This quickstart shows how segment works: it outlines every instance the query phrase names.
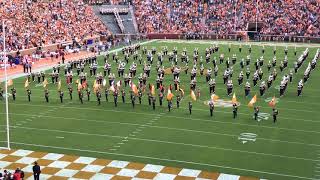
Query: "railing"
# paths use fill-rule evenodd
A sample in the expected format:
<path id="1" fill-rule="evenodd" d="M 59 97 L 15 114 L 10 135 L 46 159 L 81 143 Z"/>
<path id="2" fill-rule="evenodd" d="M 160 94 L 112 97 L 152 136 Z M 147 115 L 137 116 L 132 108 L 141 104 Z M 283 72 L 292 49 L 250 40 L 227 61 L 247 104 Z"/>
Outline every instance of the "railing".
<path id="1" fill-rule="evenodd" d="M 311 37 L 301 36 L 297 36 L 275 35 L 261 35 L 259 38 L 260 41 L 271 41 L 288 42 L 306 43 L 320 43 L 320 37 Z"/>
<path id="2" fill-rule="evenodd" d="M 114 9 L 114 15 L 116 19 L 118 25 L 121 31 L 121 33 L 124 33 L 125 28 L 124 30 L 124 24 L 123 26 L 122 20 L 119 14 L 117 9 L 115 7 Z"/>
<path id="3" fill-rule="evenodd" d="M 281 42 L 302 43 L 320 43 L 320 37 L 314 37 L 296 36 L 292 36 L 270 35 L 263 35 L 257 36 L 253 39 L 247 39 L 247 36 L 245 32 L 241 33 L 235 34 L 209 34 L 211 33 L 205 34 L 200 33 L 198 34 L 192 34 L 196 37 L 191 36 L 187 37 L 187 34 L 169 33 L 154 33 L 126 34 L 116 34 L 117 37 L 128 37 L 131 39 L 137 40 L 150 39 L 179 39 L 183 40 L 188 39 L 209 40 L 217 40 L 238 41 L 245 41 L 260 42 L 258 41 L 267 42 L 272 41 L 277 42 Z"/>
<path id="4" fill-rule="evenodd" d="M 65 42 L 57 43 L 49 45 L 45 45 L 45 46 L 31 48 L 27 49 L 19 50 L 21 56 L 33 54 L 35 52 L 39 49 L 41 49 L 41 51 L 45 52 L 50 51 L 48 52 L 53 52 L 60 48 L 61 47 L 65 45 L 73 44 L 73 42 L 71 41 L 67 41 Z M 88 37 L 82 40 L 83 44 L 84 43 L 89 40 L 96 41 L 100 41 L 101 36 L 94 36 L 92 37 Z M 16 55 L 18 51 L 12 51 L 7 53 L 9 55 L 15 56 Z"/>
<path id="5" fill-rule="evenodd" d="M 145 35 L 149 39 L 203 39 L 222 40 L 236 40 L 241 37 L 239 36 L 237 35 L 239 34 L 230 34 L 226 35 L 214 34 L 202 34 L 198 33 L 190 34 L 185 34 L 167 33 L 150 33 Z"/>

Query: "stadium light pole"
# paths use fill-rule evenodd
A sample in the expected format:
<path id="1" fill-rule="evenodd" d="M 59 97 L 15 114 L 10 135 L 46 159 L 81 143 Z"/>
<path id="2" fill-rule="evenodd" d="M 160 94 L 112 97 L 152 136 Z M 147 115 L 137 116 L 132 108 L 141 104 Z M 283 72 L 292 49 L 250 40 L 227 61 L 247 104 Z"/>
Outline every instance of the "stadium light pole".
<path id="1" fill-rule="evenodd" d="M 238 23 L 237 11 L 236 7 L 238 2 L 238 0 L 236 0 L 236 2 L 234 8 L 234 32 L 238 31 L 237 30 L 237 21 Z"/>
<path id="2" fill-rule="evenodd" d="M 6 56 L 5 32 L 5 22 L 3 19 L 2 23 L 3 39 L 3 54 L 4 60 L 5 82 L 5 97 L 6 115 L 6 121 L 7 139 L 7 147 L 10 151 L 10 135 L 9 120 L 9 116 L 8 99 L 8 83 L 7 70 L 8 58 Z"/>

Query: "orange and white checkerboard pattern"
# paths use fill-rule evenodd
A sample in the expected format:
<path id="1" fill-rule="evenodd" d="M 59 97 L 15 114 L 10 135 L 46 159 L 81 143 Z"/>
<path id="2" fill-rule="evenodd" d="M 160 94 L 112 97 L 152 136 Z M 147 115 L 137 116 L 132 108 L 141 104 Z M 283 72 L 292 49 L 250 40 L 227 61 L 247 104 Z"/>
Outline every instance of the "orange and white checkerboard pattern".
<path id="1" fill-rule="evenodd" d="M 159 165 L 135 163 L 131 162 L 123 161 L 100 159 L 90 157 L 74 156 L 52 153 L 36 152 L 28 150 L 0 150 L 0 169 L 2 173 L 5 169 L 13 172 L 16 168 L 20 168 L 25 172 L 26 178 L 24 179 L 33 179 L 32 172 L 32 167 L 34 162 L 37 161 L 41 167 L 42 173 L 40 177 L 42 179 L 84 179 L 105 180 L 110 179 L 115 180 L 140 179 L 173 180 L 181 179 L 206 180 L 210 179 L 221 180 L 258 180 L 257 178 L 243 177 L 241 176 L 203 171 L 190 169 L 167 167 Z"/>

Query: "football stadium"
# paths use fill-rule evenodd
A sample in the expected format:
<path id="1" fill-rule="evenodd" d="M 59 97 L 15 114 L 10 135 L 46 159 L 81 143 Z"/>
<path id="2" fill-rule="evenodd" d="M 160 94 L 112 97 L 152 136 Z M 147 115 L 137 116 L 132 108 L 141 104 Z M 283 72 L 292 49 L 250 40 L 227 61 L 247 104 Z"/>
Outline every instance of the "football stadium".
<path id="1" fill-rule="evenodd" d="M 320 126 L 319 83 L 320 73 L 316 63 L 320 58 L 320 1 L 316 0 L 116 0 L 0 0 L 0 151 L 0 179 L 6 180 L 41 179 L 59 180 L 64 179 L 125 180 L 129 179 L 184 180 L 320 180 Z"/>

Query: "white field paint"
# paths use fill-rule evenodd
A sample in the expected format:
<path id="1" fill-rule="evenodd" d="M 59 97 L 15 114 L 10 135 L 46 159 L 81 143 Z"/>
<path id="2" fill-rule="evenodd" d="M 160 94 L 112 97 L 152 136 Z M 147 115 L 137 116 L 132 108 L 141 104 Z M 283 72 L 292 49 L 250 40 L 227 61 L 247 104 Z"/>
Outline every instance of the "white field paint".
<path id="1" fill-rule="evenodd" d="M 263 120 L 268 120 L 271 115 L 269 113 L 265 113 L 259 112 L 258 114 L 257 121 L 259 122 Z M 254 119 L 254 116 L 253 117 Z"/>
<path id="2" fill-rule="evenodd" d="M 257 137 L 257 134 L 251 133 L 241 133 L 238 138 L 238 140 L 242 141 L 243 144 L 247 143 L 248 141 L 255 142 Z"/>
<path id="3" fill-rule="evenodd" d="M 3 97 L 6 98 L 7 96 L 10 97 L 13 95 L 10 93 L 6 93 L 8 94 L 3 94 Z"/>
<path id="4" fill-rule="evenodd" d="M 115 145 L 110 149 L 108 150 L 114 149 L 112 150 L 117 150 L 122 147 L 121 146 L 125 144 L 129 141 L 128 137 L 135 137 L 141 133 L 142 133 L 142 129 L 146 128 L 145 127 L 145 124 L 141 124 L 141 125 L 136 124 L 137 128 L 135 128 L 135 130 L 130 133 L 129 134 L 128 136 L 124 137 L 123 138 L 120 142 L 116 143 L 116 145 Z M 149 126 L 147 127 L 152 127 L 153 123 L 154 123 L 164 114 L 162 113 L 155 115 L 154 118 L 150 118 L 150 119 L 146 124 Z"/>
<path id="5" fill-rule="evenodd" d="M 274 127 L 261 125 L 249 124 L 238 123 L 234 122 L 220 121 L 213 121 L 208 119 L 196 118 L 189 118 L 177 116 L 167 115 L 165 116 L 168 117 L 180 119 L 195 121 L 200 121 L 213 123 L 230 124 L 234 124 L 244 126 L 257 127 L 269 129 L 276 129 L 283 130 L 300 132 L 311 133 L 320 134 L 320 132 L 319 131 L 315 131 L 298 129 L 279 127 Z M 88 110 L 97 111 L 115 112 L 122 113 L 126 113 L 144 115 L 148 115 L 153 116 L 156 114 L 152 113 L 147 113 L 128 111 L 123 111 L 111 109 L 101 109 L 82 107 L 70 107 L 66 106 L 63 108 L 72 109 Z M 43 105 L 22 104 L 21 104 L 14 104 L 17 105 L 23 106 L 23 105 L 39 107 L 40 106 L 42 107 Z M 290 118 L 282 117 L 282 119 L 294 120 L 299 121 L 303 121 L 303 119 Z M 215 112 L 227 114 L 229 114 L 232 112 L 220 111 L 215 111 Z M 245 113 L 238 113 L 238 114 L 247 116 L 251 117 L 251 114 Z M 208 110 L 192 108 L 194 109 L 192 110 L 201 111 L 206 111 Z M 51 105 L 46 105 L 46 107 L 55 107 L 57 106 Z M 180 108 L 183 109 L 187 110 L 187 108 Z M 314 122 L 312 121 L 314 120 L 309 120 L 307 121 Z M 317 122 L 317 121 L 313 121 L 315 122 Z"/>
<path id="6" fill-rule="evenodd" d="M 274 154 L 261 152 L 251 151 L 242 150 L 231 148 L 225 148 L 221 147 L 204 145 L 187 143 L 170 141 L 164 140 L 151 139 L 141 138 L 129 137 L 128 139 L 139 141 L 149 142 L 161 144 L 168 144 L 178 146 L 186 146 L 192 148 L 197 148 L 210 149 L 226 151 L 237 153 L 250 154 L 254 155 L 267 156 L 279 158 L 297 160 L 301 161 L 314 162 L 320 162 L 320 160 L 307 158 L 291 156 L 289 156 L 278 154 Z M 121 136 L 104 134 L 90 133 L 74 131 L 68 131 L 49 129 L 36 128 L 32 127 L 15 126 L 11 126 L 12 128 L 29 130 L 41 132 L 42 131 L 47 133 L 49 132 L 63 134 L 69 134 L 85 136 L 102 137 L 107 138 L 122 139 L 125 137 Z"/>

